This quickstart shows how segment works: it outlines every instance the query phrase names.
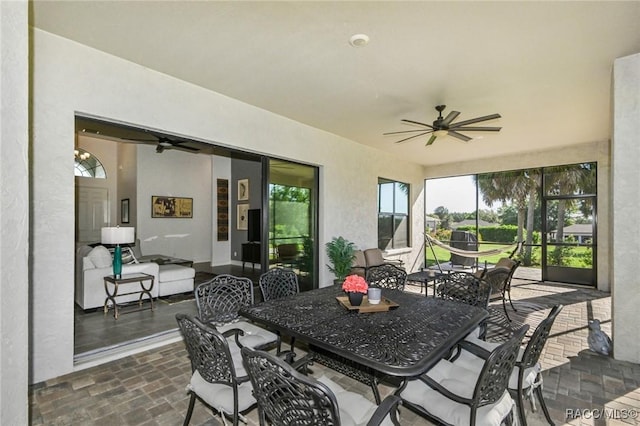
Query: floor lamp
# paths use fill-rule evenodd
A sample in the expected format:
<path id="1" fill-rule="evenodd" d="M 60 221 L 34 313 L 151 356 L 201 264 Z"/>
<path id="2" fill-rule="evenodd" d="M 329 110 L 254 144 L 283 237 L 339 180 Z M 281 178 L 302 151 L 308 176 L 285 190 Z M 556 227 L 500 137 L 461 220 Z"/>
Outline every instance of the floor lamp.
<path id="1" fill-rule="evenodd" d="M 113 264 L 113 272 L 114 276 L 119 277 L 122 271 L 122 252 L 120 244 L 129 244 L 135 241 L 135 227 L 121 227 L 117 226 L 115 227 L 103 227 L 101 230 L 101 243 L 108 245 L 115 245 L 112 266 Z"/>

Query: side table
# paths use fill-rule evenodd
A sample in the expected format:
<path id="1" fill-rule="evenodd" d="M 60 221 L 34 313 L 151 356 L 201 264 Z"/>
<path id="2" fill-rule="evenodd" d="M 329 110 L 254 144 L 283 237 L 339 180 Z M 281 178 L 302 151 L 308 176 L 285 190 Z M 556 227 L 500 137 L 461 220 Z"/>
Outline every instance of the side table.
<path id="1" fill-rule="evenodd" d="M 154 283 L 154 276 L 149 274 L 141 273 L 135 273 L 131 274 L 123 274 L 118 276 L 110 275 L 104 277 L 104 281 L 105 291 L 107 296 L 104 303 L 104 313 L 107 314 L 109 307 L 109 300 L 113 304 L 114 310 L 114 318 L 117 319 L 119 313 L 116 298 L 122 296 L 134 294 L 139 294 L 138 304 L 139 308 L 134 310 L 128 310 L 122 313 L 128 313 L 148 309 L 154 310 L 153 299 L 151 293 Z M 122 293 L 119 287 L 123 285 L 137 283 L 139 288 Z M 142 308 L 144 295 L 147 295 L 151 306 Z"/>
<path id="2" fill-rule="evenodd" d="M 407 283 L 412 282 L 418 282 L 420 286 L 421 294 L 423 286 L 425 289 L 425 297 L 428 296 L 428 291 L 427 291 L 429 283 L 432 282 L 433 284 L 433 298 L 436 294 L 436 287 L 441 278 L 445 274 L 438 271 L 430 270 L 423 270 L 408 274 L 406 279 Z"/>

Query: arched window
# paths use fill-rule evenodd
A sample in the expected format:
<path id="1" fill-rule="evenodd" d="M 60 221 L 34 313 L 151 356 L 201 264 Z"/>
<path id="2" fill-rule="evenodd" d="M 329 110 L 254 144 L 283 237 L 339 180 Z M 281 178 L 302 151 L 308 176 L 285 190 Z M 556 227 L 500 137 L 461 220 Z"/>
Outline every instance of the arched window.
<path id="1" fill-rule="evenodd" d="M 97 178 L 102 179 L 106 179 L 106 171 L 98 158 L 81 148 L 76 148 L 74 152 L 75 160 L 75 176 Z"/>

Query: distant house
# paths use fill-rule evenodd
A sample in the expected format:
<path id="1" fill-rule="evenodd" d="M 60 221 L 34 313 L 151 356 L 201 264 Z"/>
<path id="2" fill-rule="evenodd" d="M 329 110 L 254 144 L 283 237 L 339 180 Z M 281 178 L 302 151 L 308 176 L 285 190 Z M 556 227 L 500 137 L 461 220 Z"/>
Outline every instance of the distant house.
<path id="1" fill-rule="evenodd" d="M 593 224 L 587 223 L 589 224 L 575 224 L 567 226 L 563 228 L 564 239 L 571 237 L 575 238 L 576 241 L 581 244 L 584 243 L 590 243 L 592 239 L 593 235 Z M 550 238 L 552 241 L 556 241 L 557 230 L 550 232 Z"/>
<path id="2" fill-rule="evenodd" d="M 429 231 L 437 229 L 441 221 L 438 217 L 428 216 L 430 215 L 425 215 L 425 229 Z"/>

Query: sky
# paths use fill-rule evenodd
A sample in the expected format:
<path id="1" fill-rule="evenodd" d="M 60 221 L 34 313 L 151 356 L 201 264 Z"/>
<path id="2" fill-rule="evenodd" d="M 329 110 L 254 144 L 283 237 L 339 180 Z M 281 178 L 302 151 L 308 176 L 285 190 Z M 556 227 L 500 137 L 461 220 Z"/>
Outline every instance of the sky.
<path id="1" fill-rule="evenodd" d="M 434 179 L 427 179 L 425 187 L 426 209 L 426 214 L 432 214 L 435 208 L 442 206 L 446 207 L 450 213 L 457 212 L 462 212 L 466 213 L 475 211 L 476 194 L 475 187 L 475 183 L 472 175 Z M 495 202 L 491 209 L 480 198 L 478 207 L 482 210 L 491 210 L 496 211 L 500 204 Z"/>

